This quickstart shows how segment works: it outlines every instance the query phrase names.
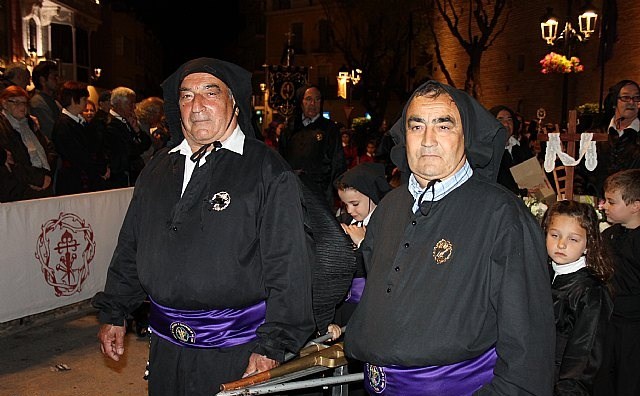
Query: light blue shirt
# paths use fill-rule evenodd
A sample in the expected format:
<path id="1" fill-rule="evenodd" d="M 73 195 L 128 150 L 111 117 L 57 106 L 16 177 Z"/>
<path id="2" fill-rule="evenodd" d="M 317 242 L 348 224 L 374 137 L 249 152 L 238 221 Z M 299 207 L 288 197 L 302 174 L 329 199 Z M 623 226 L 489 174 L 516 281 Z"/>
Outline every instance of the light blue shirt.
<path id="1" fill-rule="evenodd" d="M 468 161 L 466 159 L 463 167 L 451 176 L 436 184 L 425 193 L 425 188 L 421 187 L 414 174 L 411 173 L 408 184 L 408 189 L 414 198 L 414 204 L 412 209 L 415 214 L 418 211 L 420 204 L 425 201 L 438 201 L 443 198 L 449 193 L 469 179 L 473 175 L 473 171 Z M 418 201 L 423 193 L 422 199 L 419 203 Z"/>

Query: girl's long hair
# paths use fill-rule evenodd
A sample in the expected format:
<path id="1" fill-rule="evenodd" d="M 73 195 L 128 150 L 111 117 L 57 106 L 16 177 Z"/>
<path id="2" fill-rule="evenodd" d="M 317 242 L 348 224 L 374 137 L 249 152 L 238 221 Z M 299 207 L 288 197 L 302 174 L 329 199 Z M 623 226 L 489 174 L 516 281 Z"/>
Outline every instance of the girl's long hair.
<path id="1" fill-rule="evenodd" d="M 581 227 L 585 229 L 587 234 L 586 255 L 586 266 L 592 273 L 606 285 L 612 295 L 614 291 L 611 280 L 614 272 L 614 266 L 599 229 L 599 222 L 597 214 L 595 210 L 591 205 L 570 200 L 562 200 L 554 203 L 546 212 L 543 218 L 542 225 L 545 235 L 553 217 L 557 215 L 566 215 L 575 218 Z"/>

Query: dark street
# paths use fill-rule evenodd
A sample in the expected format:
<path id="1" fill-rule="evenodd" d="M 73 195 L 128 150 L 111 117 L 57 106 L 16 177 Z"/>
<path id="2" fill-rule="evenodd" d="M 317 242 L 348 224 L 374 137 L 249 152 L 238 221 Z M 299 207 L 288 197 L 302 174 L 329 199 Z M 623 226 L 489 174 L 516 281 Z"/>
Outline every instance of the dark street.
<path id="1" fill-rule="evenodd" d="M 143 378 L 148 354 L 148 341 L 138 338 L 133 332 L 127 335 L 124 358 L 119 362 L 111 361 L 101 355 L 96 335 L 99 327 L 95 312 L 88 307 L 75 313 L 46 321 L 37 325 L 4 327 L 0 335 L 0 349 L 2 356 L 0 363 L 0 394 L 4 396 L 84 396 L 107 395 L 147 395 L 147 384 Z"/>

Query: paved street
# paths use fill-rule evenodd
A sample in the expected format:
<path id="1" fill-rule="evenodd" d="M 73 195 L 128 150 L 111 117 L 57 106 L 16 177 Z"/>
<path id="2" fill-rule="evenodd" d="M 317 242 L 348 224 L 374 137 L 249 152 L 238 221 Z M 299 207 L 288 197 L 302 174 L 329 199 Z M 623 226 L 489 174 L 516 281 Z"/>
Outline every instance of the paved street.
<path id="1" fill-rule="evenodd" d="M 133 332 L 127 335 L 125 347 L 125 357 L 119 362 L 115 362 L 102 356 L 96 336 L 99 327 L 94 310 L 86 309 L 73 315 L 24 328 L 4 328 L 0 337 L 0 396 L 74 396 L 147 395 L 147 385 L 143 377 L 148 355 L 148 341 L 139 339 Z"/>

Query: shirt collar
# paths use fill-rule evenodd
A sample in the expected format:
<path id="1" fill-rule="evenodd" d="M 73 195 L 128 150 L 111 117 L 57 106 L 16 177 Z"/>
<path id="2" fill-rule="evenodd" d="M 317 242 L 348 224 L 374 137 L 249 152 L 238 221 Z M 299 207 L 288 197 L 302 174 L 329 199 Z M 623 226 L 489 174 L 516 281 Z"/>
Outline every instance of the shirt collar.
<path id="1" fill-rule="evenodd" d="M 451 176 L 434 185 L 433 190 L 429 189 L 424 195 L 420 203 L 418 200 L 426 188 L 422 188 L 412 172 L 409 178 L 408 189 L 414 198 L 413 213 L 417 212 L 419 206 L 422 201 L 438 201 L 443 198 L 449 193 L 461 185 L 473 175 L 473 171 L 468 161 L 466 159 L 463 167 Z"/>
<path id="2" fill-rule="evenodd" d="M 312 118 L 306 117 L 303 114 L 302 117 L 303 121 L 303 125 L 306 126 L 314 122 L 320 117 L 320 113 L 317 114 L 317 115 Z"/>
<path id="3" fill-rule="evenodd" d="M 237 125 L 233 132 L 226 140 L 221 142 L 223 148 L 236 153 L 240 155 L 244 155 L 243 154 L 245 135 L 241 129 L 239 125 Z M 169 153 L 179 152 L 181 154 L 190 157 L 193 153 L 186 139 L 184 139 L 180 144 L 169 151 Z M 205 154 L 204 157 L 209 156 L 210 151 Z"/>
<path id="4" fill-rule="evenodd" d="M 65 108 L 62 109 L 62 114 L 65 114 L 76 122 L 82 124 L 86 122 L 83 117 L 82 117 L 79 115 L 74 115 L 71 113 Z"/>
<path id="5" fill-rule="evenodd" d="M 617 131 L 619 136 L 621 136 L 624 132 L 624 129 L 630 128 L 636 131 L 640 131 L 640 120 L 637 116 L 628 127 L 623 129 L 623 130 L 618 130 L 616 126 L 615 119 L 615 117 L 613 117 L 609 125 L 609 129 L 613 128 Z"/>
<path id="6" fill-rule="evenodd" d="M 582 268 L 586 267 L 586 261 L 585 256 L 581 256 L 579 259 L 571 263 L 560 265 L 552 261 L 552 266 L 555 273 L 554 278 L 559 275 L 564 275 L 572 273 L 577 271 Z"/>
<path id="7" fill-rule="evenodd" d="M 505 149 L 509 151 L 510 154 L 512 152 L 512 148 L 517 145 L 518 146 L 520 145 L 520 141 L 516 138 L 514 136 L 510 136 L 506 144 Z"/>
<path id="8" fill-rule="evenodd" d="M 122 122 L 126 124 L 127 124 L 127 122 L 125 118 L 120 115 L 112 109 L 110 109 L 108 113 Z"/>

